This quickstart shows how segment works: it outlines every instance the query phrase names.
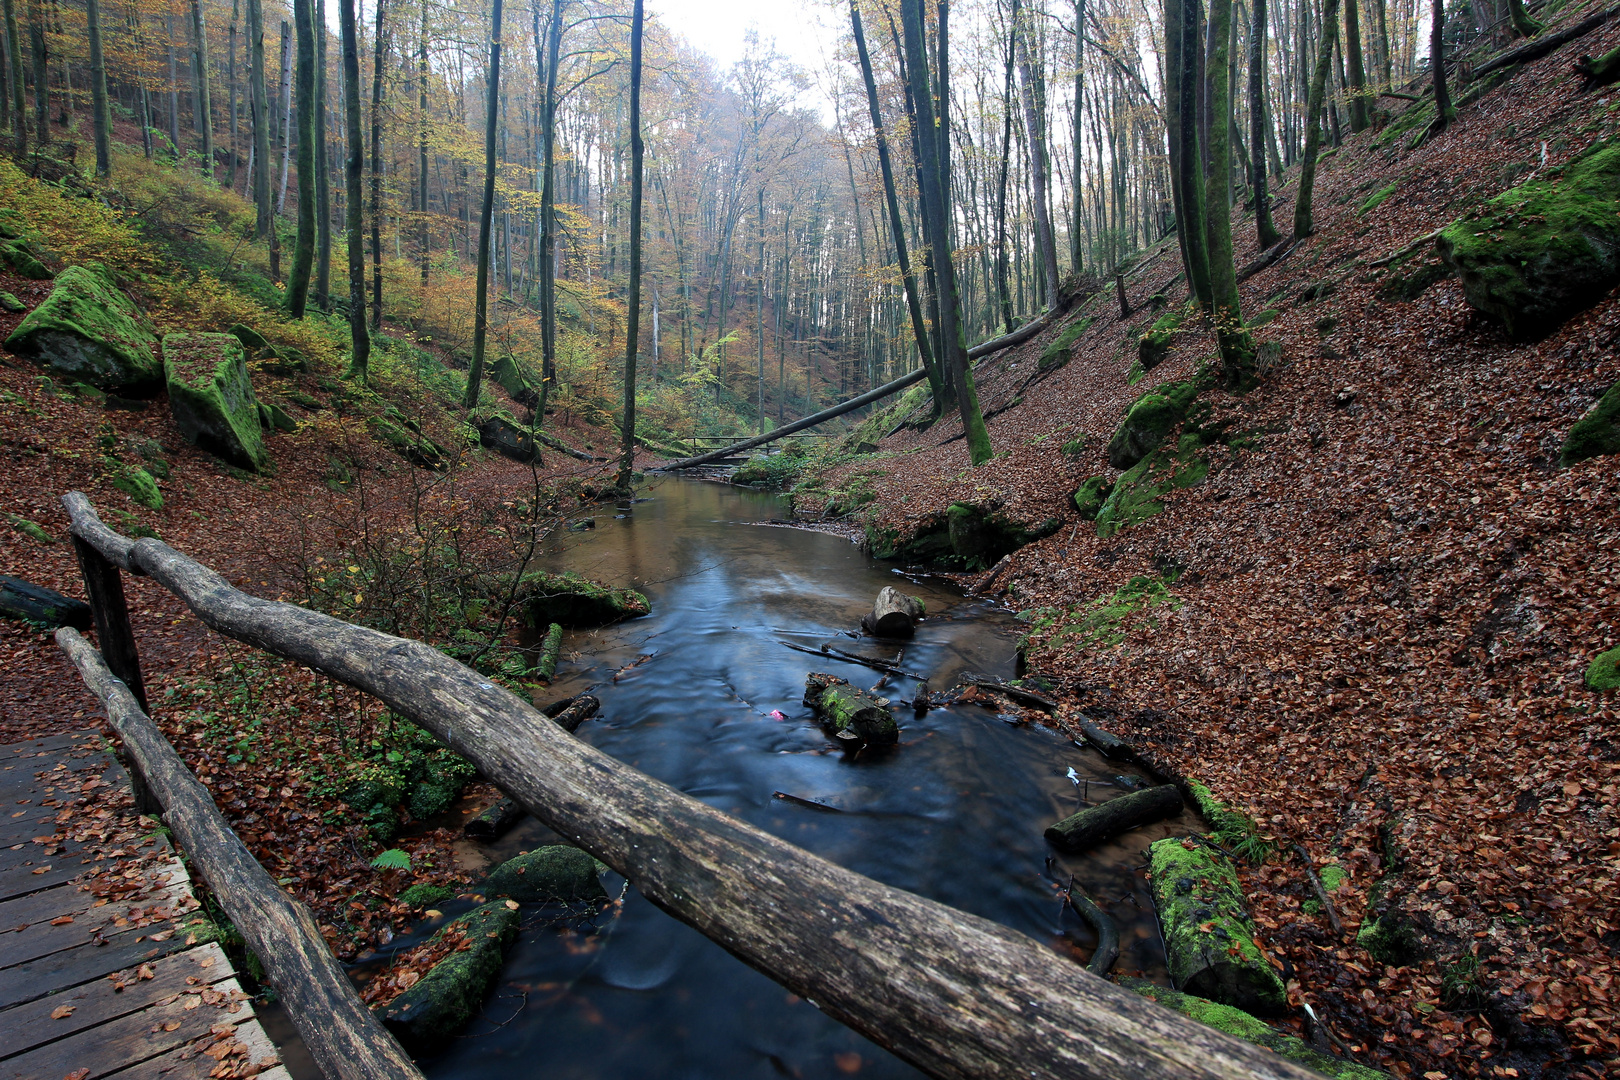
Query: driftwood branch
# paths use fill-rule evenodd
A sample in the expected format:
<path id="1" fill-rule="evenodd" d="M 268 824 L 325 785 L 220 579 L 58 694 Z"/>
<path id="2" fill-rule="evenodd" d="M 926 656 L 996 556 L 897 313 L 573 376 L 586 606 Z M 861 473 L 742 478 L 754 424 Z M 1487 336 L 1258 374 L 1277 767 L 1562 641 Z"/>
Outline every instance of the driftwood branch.
<path id="1" fill-rule="evenodd" d="M 531 705 L 430 646 L 354 625 L 294 605 L 252 597 L 231 587 L 221 576 L 155 539 L 136 541 L 129 558 L 187 603 L 205 624 L 228 636 L 303 664 L 367 693 L 442 738 L 544 823 L 628 878 L 645 897 L 832 1016 L 935 1077 L 983 1080 L 1106 1078 L 1311 1078 L 1315 1075 L 1270 1052 L 1184 1018 L 1088 973 L 1022 933 L 852 873 L 655 780 L 565 733 Z"/>
<path id="2" fill-rule="evenodd" d="M 779 643 L 792 649 L 813 655 L 836 658 L 863 665 L 890 675 L 897 675 L 902 677 L 920 680 L 925 679 L 924 675 L 908 671 L 890 663 L 852 653 L 825 645 L 818 649 L 779 640 Z"/>
<path id="3" fill-rule="evenodd" d="M 1474 69 L 1473 78 L 1477 80 L 1497 70 L 1539 59 L 1566 44 L 1598 29 L 1606 22 L 1620 12 L 1620 7 L 1613 7 L 1594 14 L 1574 25 L 1555 33 L 1539 35 L 1529 43 L 1500 54 Z"/>
<path id="4" fill-rule="evenodd" d="M 1118 959 L 1120 948 L 1120 940 L 1117 925 L 1111 917 L 1086 896 L 1074 894 L 1072 880 L 1066 897 L 1071 906 L 1094 931 L 1098 937 L 1098 944 L 1087 966 L 1087 970 L 1099 976 L 1106 976 Z"/>
<path id="5" fill-rule="evenodd" d="M 212 796 L 188 769 L 127 688 L 107 668 L 99 652 L 72 628 L 61 628 L 55 637 L 106 709 L 136 767 L 164 810 L 166 822 L 260 962 L 286 1005 L 292 1021 L 325 1075 L 342 1080 L 390 1079 L 423 1080 L 421 1071 L 359 998 L 342 967 L 336 962 L 306 907 L 286 894 L 252 856 L 216 808 Z"/>

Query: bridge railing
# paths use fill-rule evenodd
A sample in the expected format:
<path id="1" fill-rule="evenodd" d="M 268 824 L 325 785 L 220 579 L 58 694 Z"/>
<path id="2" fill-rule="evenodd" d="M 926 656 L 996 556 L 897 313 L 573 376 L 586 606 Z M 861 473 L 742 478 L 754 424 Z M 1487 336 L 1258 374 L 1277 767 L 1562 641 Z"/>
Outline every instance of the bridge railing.
<path id="1" fill-rule="evenodd" d="M 222 634 L 306 666 L 369 694 L 439 737 L 545 824 L 622 874 L 648 899 L 830 1015 L 933 1076 L 964 1080 L 1061 1078 L 1203 1080 L 1306 1080 L 1316 1075 L 1267 1051 L 1182 1017 L 1086 971 L 1022 933 L 848 871 L 651 778 L 577 739 L 525 701 L 431 646 L 239 591 L 214 571 L 153 538 L 129 540 L 103 525 L 82 493 L 64 496 L 108 664 L 98 672 L 93 650 L 65 635 L 64 643 L 119 722 L 139 712 L 140 672 L 118 572 L 148 577 L 183 600 L 203 623 Z M 268 920 L 252 943 L 317 1059 L 331 1076 L 415 1076 L 391 1039 L 364 1024 L 330 1024 L 333 1012 L 350 1018 L 359 1001 L 328 986 L 333 962 L 306 913 Z M 207 796 L 153 727 L 138 737 L 130 755 L 170 814 Z M 256 891 L 249 866 L 216 881 L 198 862 L 244 934 L 251 925 L 232 912 L 232 889 Z M 345 1055 L 369 1052 L 376 1064 L 356 1067 Z M 210 839 L 175 827 L 182 845 Z"/>

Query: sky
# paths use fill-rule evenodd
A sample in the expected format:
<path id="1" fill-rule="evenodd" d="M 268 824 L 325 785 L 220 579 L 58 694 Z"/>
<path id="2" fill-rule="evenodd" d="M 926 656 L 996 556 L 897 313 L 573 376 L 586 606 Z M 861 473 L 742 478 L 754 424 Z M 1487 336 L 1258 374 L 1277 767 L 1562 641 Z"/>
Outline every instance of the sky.
<path id="1" fill-rule="evenodd" d="M 746 32 L 752 28 L 764 39 L 774 41 L 778 51 L 806 72 L 814 82 L 822 79 L 827 59 L 833 55 L 841 34 L 848 34 L 848 24 L 833 21 L 840 8 L 821 0 L 646 0 L 647 10 L 656 15 L 661 23 L 699 50 L 712 56 L 723 71 L 743 55 Z M 800 104 L 831 113 L 824 104 L 825 95 L 813 89 L 801 97 Z"/>

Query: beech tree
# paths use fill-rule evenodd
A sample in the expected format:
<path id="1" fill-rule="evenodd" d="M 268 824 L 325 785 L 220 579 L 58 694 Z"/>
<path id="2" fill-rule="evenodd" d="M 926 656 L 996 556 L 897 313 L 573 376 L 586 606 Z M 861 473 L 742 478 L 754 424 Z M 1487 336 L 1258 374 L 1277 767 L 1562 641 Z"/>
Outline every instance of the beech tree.
<path id="1" fill-rule="evenodd" d="M 629 132 L 630 136 L 629 276 L 628 283 L 629 296 L 626 317 L 626 343 L 621 453 L 615 486 L 622 491 L 629 491 L 632 485 L 636 439 L 635 426 L 637 356 L 639 345 L 639 315 L 641 292 L 642 167 L 644 150 L 641 123 L 642 48 L 644 16 L 642 0 L 634 0 L 630 42 Z"/>

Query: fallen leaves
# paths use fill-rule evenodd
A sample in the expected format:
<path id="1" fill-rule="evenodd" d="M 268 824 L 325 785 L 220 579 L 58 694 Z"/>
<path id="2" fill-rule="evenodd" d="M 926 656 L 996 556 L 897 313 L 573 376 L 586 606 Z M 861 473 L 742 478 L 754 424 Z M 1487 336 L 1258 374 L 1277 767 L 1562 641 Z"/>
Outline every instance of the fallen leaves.
<path id="1" fill-rule="evenodd" d="M 68 1005 L 59 1005 L 50 1012 L 50 1017 L 57 1020 L 69 1018 L 76 1010 L 76 1006 Z"/>

